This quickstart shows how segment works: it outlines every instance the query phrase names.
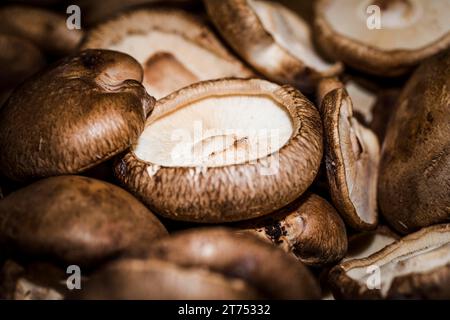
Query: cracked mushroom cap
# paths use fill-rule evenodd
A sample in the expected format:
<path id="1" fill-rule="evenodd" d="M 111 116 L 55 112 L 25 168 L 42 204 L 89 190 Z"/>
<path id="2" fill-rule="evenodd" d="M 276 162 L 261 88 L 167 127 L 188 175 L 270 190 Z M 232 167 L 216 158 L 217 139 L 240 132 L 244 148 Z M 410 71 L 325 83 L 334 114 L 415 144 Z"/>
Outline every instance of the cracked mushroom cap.
<path id="1" fill-rule="evenodd" d="M 380 167 L 380 178 L 378 186 L 380 211 L 392 227 L 402 233 L 409 233 L 419 228 L 449 221 L 450 217 L 450 117 L 449 109 L 450 101 L 450 49 L 446 52 L 425 62 L 419 67 L 403 89 L 394 112 L 389 123 L 383 146 Z"/>
<path id="2" fill-rule="evenodd" d="M 320 78 L 335 75 L 341 72 L 342 66 L 338 63 L 332 64 L 322 59 L 315 50 L 311 38 L 311 32 L 308 24 L 293 12 L 280 4 L 267 1 L 253 0 L 231 0 L 227 1 L 213 0 L 204 0 L 206 8 L 210 17 L 221 34 L 234 50 L 244 59 L 257 70 L 273 81 L 290 84 L 307 91 L 311 91 Z"/>
<path id="3" fill-rule="evenodd" d="M 315 299 L 319 297 L 319 288 L 313 276 L 305 266 L 280 250 L 252 236 L 235 234 L 232 230 L 217 228 L 205 228 L 180 232 L 149 246 L 145 258 L 139 259 L 125 259 L 114 262 L 92 277 L 83 294 L 84 298 L 95 299 L 115 298 L 126 299 L 253 299 L 257 298 L 288 299 Z"/>
<path id="4" fill-rule="evenodd" d="M 300 92 L 289 86 L 281 86 L 262 80 L 221 79 L 198 83 L 180 90 L 158 101 L 154 111 L 147 120 L 145 129 L 135 145 L 115 166 L 115 174 L 121 182 L 156 212 L 171 219 L 212 223 L 244 220 L 268 214 L 288 204 L 300 196 L 313 181 L 318 171 L 322 156 L 322 128 L 319 114 L 313 105 Z"/>
<path id="5" fill-rule="evenodd" d="M 61 176 L 41 180 L 15 192 L 0 201 L 0 250 L 8 255 L 23 258 L 49 259 L 68 267 L 64 264 L 73 264 L 90 267 L 105 260 L 130 252 L 137 252 L 154 240 L 167 234 L 166 229 L 148 209 L 130 194 L 114 185 L 90 178 L 77 176 Z"/>
<path id="6" fill-rule="evenodd" d="M 362 71 L 381 76 L 398 76 L 408 71 L 425 59 L 449 47 L 450 43 L 450 25 L 449 20 L 450 0 L 432 0 L 428 1 L 412 0 L 377 0 L 369 1 L 351 0 L 347 1 L 329 0 L 316 1 L 316 11 L 315 26 L 318 42 L 328 56 L 332 57 Z M 379 7 L 380 28 L 371 27 L 378 15 L 373 5 Z"/>
<path id="7" fill-rule="evenodd" d="M 353 115 L 353 101 L 344 87 L 337 80 L 333 85 L 333 80 L 323 80 L 330 82 L 329 87 L 333 89 L 322 98 L 321 110 L 324 125 L 325 139 L 325 163 L 330 191 L 333 202 L 346 223 L 357 230 L 374 229 L 378 221 L 377 204 L 377 184 L 380 149 L 377 137 L 371 130 L 361 125 Z"/>
<path id="8" fill-rule="evenodd" d="M 409 235 L 366 258 L 351 260 L 345 262 L 335 267 L 331 270 L 329 278 L 335 298 L 366 299 L 450 299 L 450 224 L 431 226 Z"/>
<path id="9" fill-rule="evenodd" d="M 197 17 L 177 9 L 138 9 L 122 14 L 99 25 L 89 32 L 82 48 L 98 48 L 115 50 L 129 54 L 139 62 L 144 70 L 144 78 L 143 83 L 148 93 L 158 99 L 193 83 L 200 81 L 226 77 L 249 77 L 253 75 L 241 62 L 231 55 L 204 23 Z"/>
<path id="10" fill-rule="evenodd" d="M 137 62 L 129 56 L 118 52 L 102 50 L 87 50 L 77 55 L 66 58 L 49 69 L 29 79 L 13 93 L 9 100 L 0 110 L 0 171 L 7 177 L 13 180 L 25 180 L 56 175 L 79 173 L 113 156 L 129 147 L 137 138 L 143 129 L 146 116 L 152 109 L 154 101 L 145 91 L 140 82 L 142 78 L 142 70 Z"/>
<path id="11" fill-rule="evenodd" d="M 72 53 L 79 44 L 83 36 L 83 31 L 78 29 L 70 30 L 67 26 L 66 21 L 67 17 L 45 9 L 21 5 L 11 5 L 0 8 L 0 32 L 26 39 L 32 42 L 42 50 L 51 55 L 63 56 Z"/>
<path id="12" fill-rule="evenodd" d="M 343 258 L 347 250 L 347 237 L 344 223 L 334 208 L 324 199 L 314 194 L 305 194 L 293 203 L 278 211 L 267 216 L 251 221 L 246 222 L 239 226 L 240 232 L 253 234 L 281 248 L 287 253 L 291 253 L 299 260 L 307 265 L 317 266 L 321 266 L 337 262 Z"/>

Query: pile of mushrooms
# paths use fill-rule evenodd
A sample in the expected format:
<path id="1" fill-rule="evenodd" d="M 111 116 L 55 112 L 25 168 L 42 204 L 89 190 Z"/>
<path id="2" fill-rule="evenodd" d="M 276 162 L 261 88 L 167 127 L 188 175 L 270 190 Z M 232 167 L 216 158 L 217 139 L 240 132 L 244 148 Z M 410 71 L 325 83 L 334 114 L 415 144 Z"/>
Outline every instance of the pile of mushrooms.
<path id="1" fill-rule="evenodd" d="M 450 299 L 450 19 L 450 1 L 354 1 L 320 0 L 313 2 L 251 0 L 155 1 L 74 1 L 82 8 L 81 29 L 69 29 L 66 24 L 67 0 L 57 1 L 34 1 L 32 5 L 12 4 L 0 7 L 0 231 L 0 299 L 390 299 Z M 79 271 L 76 286 L 68 286 L 69 269 Z M 379 16 L 370 16 L 369 6 L 377 8 Z"/>

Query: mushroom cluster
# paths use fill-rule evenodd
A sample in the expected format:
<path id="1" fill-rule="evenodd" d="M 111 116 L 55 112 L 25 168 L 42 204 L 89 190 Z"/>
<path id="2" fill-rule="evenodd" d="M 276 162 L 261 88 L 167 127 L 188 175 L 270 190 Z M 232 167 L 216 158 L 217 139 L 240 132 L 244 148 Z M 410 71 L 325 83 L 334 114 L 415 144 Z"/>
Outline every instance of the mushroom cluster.
<path id="1" fill-rule="evenodd" d="M 84 1 L 53 0 L 0 5 L 0 299 L 332 299 L 450 299 L 450 18 L 450 1 L 383 0 L 363 1 L 172 0 Z M 79 14 L 77 25 L 69 24 L 70 16 Z"/>

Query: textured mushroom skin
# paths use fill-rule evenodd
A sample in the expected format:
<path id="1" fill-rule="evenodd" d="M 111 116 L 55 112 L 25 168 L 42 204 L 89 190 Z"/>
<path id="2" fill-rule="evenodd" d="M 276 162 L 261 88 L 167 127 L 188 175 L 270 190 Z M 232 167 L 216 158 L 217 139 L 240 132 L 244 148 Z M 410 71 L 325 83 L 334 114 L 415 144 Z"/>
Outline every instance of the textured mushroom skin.
<path id="1" fill-rule="evenodd" d="M 287 252 L 293 253 L 299 260 L 307 265 L 321 266 L 340 261 L 346 253 L 347 249 L 347 240 L 346 231 L 344 223 L 334 208 L 324 199 L 314 194 L 307 193 L 293 203 L 282 209 L 268 216 L 244 223 L 239 228 L 243 228 L 242 232 L 249 232 L 269 241 L 282 248 Z"/>
<path id="2" fill-rule="evenodd" d="M 266 76 L 274 81 L 286 84 L 290 84 L 300 88 L 306 91 L 312 91 L 315 85 L 321 78 L 338 74 L 342 71 L 342 66 L 338 63 L 331 67 L 329 71 L 321 73 L 307 66 L 303 62 L 296 58 L 283 48 L 279 47 L 272 35 L 267 32 L 259 18 L 250 5 L 247 0 L 229 0 L 225 1 L 215 0 L 204 0 L 205 5 L 209 15 L 216 26 L 218 30 L 229 43 L 232 48 L 257 69 Z M 275 53 L 276 58 L 272 62 L 276 65 L 263 65 L 255 61 L 254 57 L 266 52 L 264 51 Z M 238 21 L 240 23 L 229 23 Z"/>
<path id="3" fill-rule="evenodd" d="M 42 180 L 11 194 L 0 202 L 0 250 L 6 254 L 47 259 L 63 264 L 67 263 L 90 267 L 94 264 L 118 255 L 136 251 L 146 246 L 154 239 L 166 235 L 167 231 L 155 216 L 130 194 L 114 185 L 85 177 L 73 176 L 62 176 Z"/>
<path id="4" fill-rule="evenodd" d="M 297 199 L 311 184 L 318 172 L 323 151 L 322 136 L 322 125 L 318 111 L 300 92 L 289 86 L 282 86 L 273 94 L 280 97 L 288 106 L 290 114 L 299 125 L 289 142 L 278 151 L 279 169 L 275 175 L 260 175 L 260 168 L 264 166 L 264 161 L 269 160 L 272 155 L 258 160 L 252 164 L 248 163 L 207 168 L 204 172 L 196 168 L 176 167 L 160 167 L 154 174 L 151 164 L 142 161 L 130 150 L 115 166 L 115 175 L 128 189 L 157 213 L 175 220 L 206 222 L 207 223 L 245 220 L 270 213 Z M 214 86 L 216 81 L 205 81 L 183 89 L 165 98 L 169 100 L 174 99 L 189 91 L 194 92 L 204 86 Z M 247 81 L 253 81 L 257 87 L 260 80 L 246 80 L 224 79 L 219 81 L 239 88 L 240 80 L 245 85 Z"/>
<path id="5" fill-rule="evenodd" d="M 100 50 L 87 50 L 75 56 L 69 57 L 59 62 L 56 66 L 33 77 L 17 89 L 0 111 L 0 155 L 1 173 L 13 180 L 29 180 L 35 178 L 56 175 L 77 173 L 89 168 L 124 150 L 136 139 L 143 129 L 146 116 L 153 107 L 154 99 L 148 96 L 141 84 L 142 70 L 137 62 L 129 56 L 117 52 Z"/>
<path id="6" fill-rule="evenodd" d="M 385 51 L 377 49 L 348 38 L 337 33 L 331 28 L 324 15 L 324 8 L 329 0 L 316 1 L 316 17 L 314 23 L 316 32 L 317 42 L 323 50 L 328 56 L 343 62 L 355 68 L 371 74 L 382 76 L 399 76 L 411 71 L 414 66 L 418 64 L 423 60 L 436 54 L 448 48 L 450 44 L 450 33 L 442 38 L 427 46 L 418 50 L 395 50 Z"/>
<path id="7" fill-rule="evenodd" d="M 450 265 L 443 265 L 426 272 L 416 273 L 412 273 L 394 278 L 388 291 L 385 297 L 382 296 L 381 290 L 375 289 L 369 289 L 367 285 L 358 282 L 347 275 L 348 271 L 356 265 L 359 267 L 363 266 L 377 265 L 377 260 L 385 255 L 396 250 L 400 250 L 402 246 L 407 246 L 409 242 L 425 237 L 430 233 L 436 232 L 441 233 L 449 233 L 450 227 L 449 223 L 425 228 L 415 233 L 405 237 L 368 257 L 360 259 L 346 261 L 332 268 L 328 277 L 330 286 L 334 296 L 337 299 L 397 299 L 401 298 L 422 299 L 450 299 Z"/>
<path id="8" fill-rule="evenodd" d="M 380 168 L 380 178 L 378 186 L 380 208 L 382 213 L 392 227 L 403 233 L 409 233 L 419 228 L 438 223 L 450 222 L 450 115 L 449 111 L 450 101 L 450 50 L 445 53 L 429 60 L 420 67 L 406 85 L 400 97 L 395 111 L 389 124 L 383 147 Z"/>

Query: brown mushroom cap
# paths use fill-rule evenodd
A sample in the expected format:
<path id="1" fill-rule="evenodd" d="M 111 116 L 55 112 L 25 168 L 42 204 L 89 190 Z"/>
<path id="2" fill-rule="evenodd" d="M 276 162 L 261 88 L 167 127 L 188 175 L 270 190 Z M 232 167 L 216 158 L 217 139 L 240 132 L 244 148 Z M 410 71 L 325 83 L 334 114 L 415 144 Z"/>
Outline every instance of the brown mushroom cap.
<path id="1" fill-rule="evenodd" d="M 39 49 L 31 42 L 18 37 L 4 34 L 0 34 L 0 90 L 11 89 L 36 72 L 45 65 L 45 60 Z"/>
<path id="2" fill-rule="evenodd" d="M 164 236 L 167 232 L 164 227 L 148 209 L 127 192 L 111 184 L 84 177 L 74 176 L 62 176 L 42 180 L 13 193 L 0 201 L 0 250 L 10 255 L 30 258 L 47 259 L 61 263 L 72 263 L 82 266 L 90 266 L 121 254 L 137 251 L 141 248 L 148 246 L 154 239 Z"/>
<path id="3" fill-rule="evenodd" d="M 296 14 L 282 5 L 268 1 L 242 0 L 230 0 L 226 1 L 212 0 L 204 0 L 208 14 L 223 37 L 237 53 L 257 70 L 273 81 L 289 84 L 299 87 L 303 90 L 311 91 L 319 79 L 323 77 L 335 75 L 341 71 L 342 67 L 339 63 L 331 64 L 325 61 L 315 52 L 310 36 L 309 26 Z"/>
<path id="4" fill-rule="evenodd" d="M 271 242 L 282 249 L 286 252 L 294 254 L 296 258 L 307 265 L 321 266 L 340 261 L 344 256 L 347 250 L 347 239 L 345 226 L 343 221 L 333 207 L 324 199 L 314 194 L 305 194 L 293 203 L 280 210 L 265 217 L 243 223 L 239 227 L 239 232 L 251 233 Z"/>
<path id="5" fill-rule="evenodd" d="M 321 0 L 316 2 L 316 11 L 315 26 L 318 42 L 327 55 L 343 62 L 357 69 L 377 75 L 386 76 L 398 76 L 408 71 L 425 59 L 449 47 L 450 43 L 450 27 L 448 16 L 450 9 L 450 1 L 388 0 L 366 1 L 352 0 L 343 2 L 336 0 Z M 367 10 L 370 5 L 377 5 L 380 9 L 381 29 L 370 29 L 367 24 L 371 14 Z"/>
<path id="6" fill-rule="evenodd" d="M 120 15 L 99 25 L 89 32 L 82 47 L 87 48 L 94 48 L 109 49 L 127 53 L 136 59 L 144 69 L 144 78 L 143 83 L 148 93 L 158 99 L 186 86 L 199 81 L 227 77 L 249 77 L 253 75 L 241 62 L 231 55 L 210 30 L 208 26 L 198 17 L 176 9 L 157 9 L 137 9 Z"/>
<path id="7" fill-rule="evenodd" d="M 147 119 L 146 128 L 136 144 L 116 165 L 115 172 L 121 182 L 158 213 L 172 219 L 203 222 L 219 222 L 245 220 L 273 212 L 298 198 L 310 185 L 317 173 L 322 156 L 321 122 L 317 110 L 301 93 L 289 86 L 281 86 L 262 80 L 223 79 L 198 83 L 178 91 L 158 101 L 154 113 Z M 206 129 L 197 134 L 196 123 Z"/>
<path id="8" fill-rule="evenodd" d="M 246 298 L 307 299 L 317 298 L 319 294 L 319 289 L 314 279 L 306 267 L 282 251 L 251 236 L 245 235 L 237 235 L 233 231 L 220 228 L 207 228 L 184 231 L 157 242 L 148 248 L 145 260 L 126 260 L 112 263 L 106 270 L 113 270 L 117 271 L 100 277 L 108 290 L 105 294 L 109 299 L 108 292 L 119 293 L 114 298 L 128 297 L 130 289 L 137 283 L 139 298 L 147 299 L 172 297 L 185 299 L 190 298 L 200 298 L 211 299 L 219 297 L 230 298 Z M 94 288 L 97 281 L 95 276 L 90 280 Z M 125 283 L 123 279 L 132 280 Z M 118 283 L 120 288 L 115 288 Z M 204 293 L 199 289 L 205 289 Z"/>
<path id="9" fill-rule="evenodd" d="M 38 177 L 77 173 L 92 167 L 129 147 L 136 139 L 143 129 L 146 116 L 151 110 L 154 102 L 139 82 L 142 78 L 142 70 L 137 62 L 129 56 L 118 52 L 97 50 L 87 50 L 78 55 L 66 58 L 53 67 L 27 80 L 10 98 L 0 111 L 0 171 L 6 176 L 14 180 L 26 180 Z"/>
<path id="10" fill-rule="evenodd" d="M 339 87 L 326 94 L 322 101 L 321 110 L 323 117 L 325 136 L 325 161 L 331 196 L 336 207 L 346 222 L 352 227 L 359 230 L 371 229 L 377 225 L 377 196 L 376 198 L 379 157 L 379 144 L 376 136 L 371 130 L 361 125 L 353 115 L 353 103 L 345 88 Z"/>
<path id="11" fill-rule="evenodd" d="M 384 298 L 417 298 L 440 299 L 450 299 L 450 224 L 431 226 L 409 235 L 366 258 L 351 260 L 345 262 L 333 268 L 330 273 L 330 281 L 335 298 L 373 298 L 377 299 Z M 379 268 L 380 282 L 378 288 L 373 270 L 374 267 Z"/>
<path id="12" fill-rule="evenodd" d="M 0 32 L 24 38 L 32 42 L 42 50 L 50 54 L 63 56 L 73 52 L 80 42 L 83 35 L 83 31 L 78 29 L 72 30 L 68 29 L 66 22 L 67 17 L 44 9 L 26 6 L 16 5 L 10 5 L 0 9 Z"/>
<path id="13" fill-rule="evenodd" d="M 450 85 L 450 49 L 447 52 L 429 60 L 419 67 L 405 87 L 398 101 L 396 109 L 389 123 L 383 147 L 380 168 L 380 179 L 378 187 L 380 210 L 391 226 L 403 233 L 408 233 L 422 227 L 449 221 L 450 215 L 450 117 L 449 109 L 450 101 L 449 89 Z"/>

